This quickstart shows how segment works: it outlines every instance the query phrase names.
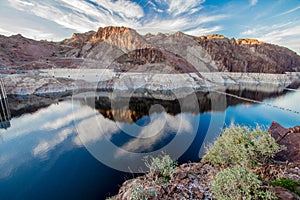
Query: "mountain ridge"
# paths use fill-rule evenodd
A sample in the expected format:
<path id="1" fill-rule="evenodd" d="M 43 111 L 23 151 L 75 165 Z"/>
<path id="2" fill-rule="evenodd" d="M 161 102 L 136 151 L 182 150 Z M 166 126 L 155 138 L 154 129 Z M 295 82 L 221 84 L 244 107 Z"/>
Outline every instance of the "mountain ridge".
<path id="1" fill-rule="evenodd" d="M 141 35 L 133 29 L 125 27 L 110 27 L 101 27 L 96 31 L 91 31 L 84 33 L 74 33 L 72 37 L 59 42 L 37 41 L 26 38 L 18 34 L 10 37 L 0 36 L 0 50 L 1 68 L 33 69 L 53 67 L 81 67 L 85 59 L 98 61 L 99 65 L 93 67 L 103 67 L 108 66 L 122 56 L 136 50 L 153 48 L 163 51 L 169 52 L 185 60 L 188 66 L 192 65 L 197 72 L 244 72 L 267 73 L 280 73 L 300 71 L 300 56 L 287 48 L 259 41 L 256 39 L 241 38 L 237 39 L 232 38 L 230 39 L 222 35 L 214 34 L 203 36 L 193 36 L 178 32 L 171 34 L 167 34 L 159 33 L 155 35 L 151 34 Z M 152 56 L 145 53 L 142 55 L 146 57 Z M 63 59 L 70 59 L 65 64 Z M 171 56 L 172 63 L 174 61 L 173 56 Z M 169 60 L 168 56 L 164 59 Z"/>

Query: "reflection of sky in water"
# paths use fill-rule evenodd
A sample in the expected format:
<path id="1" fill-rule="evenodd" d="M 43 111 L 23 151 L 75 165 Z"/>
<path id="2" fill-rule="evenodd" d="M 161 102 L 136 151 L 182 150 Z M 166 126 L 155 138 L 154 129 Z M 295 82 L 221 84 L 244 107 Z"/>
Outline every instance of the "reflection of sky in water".
<path id="1" fill-rule="evenodd" d="M 80 113 L 76 116 L 76 111 L 73 115 L 72 104 L 68 103 L 61 103 L 57 105 L 52 105 L 46 109 L 42 109 L 32 114 L 26 114 L 18 118 L 13 118 L 11 121 L 12 126 L 7 131 L 2 130 L 2 138 L 3 140 L 0 146 L 0 178 L 8 176 L 14 169 L 35 158 L 47 159 L 50 150 L 55 148 L 56 146 L 65 141 L 70 137 L 75 137 L 75 130 L 72 125 L 74 117 L 78 117 Z"/>
<path id="2" fill-rule="evenodd" d="M 214 118 L 222 120 L 224 116 L 223 113 L 207 113 L 194 116 L 188 113 L 184 113 L 173 116 L 166 113 L 154 113 L 150 117 L 145 116 L 136 123 L 143 127 L 134 133 L 134 134 L 145 139 L 137 139 L 131 136 L 124 136 L 126 132 L 121 132 L 120 129 L 129 131 L 133 130 L 131 125 L 123 123 L 116 123 L 104 117 L 95 110 L 78 102 L 73 102 L 68 101 L 55 104 L 31 114 L 26 114 L 20 117 L 11 119 L 11 128 L 4 130 L 0 130 L 1 137 L 0 144 L 0 198 L 5 198 L 4 194 L 9 194 L 17 198 L 17 192 L 14 196 L 15 188 L 20 189 L 22 186 L 19 180 L 21 175 L 27 178 L 24 182 L 28 181 L 37 184 L 41 181 L 53 178 L 52 182 L 57 183 L 63 175 L 69 176 L 69 184 L 80 184 L 78 177 L 82 178 L 92 176 L 91 174 L 99 173 L 99 176 L 109 176 L 113 173 L 118 173 L 103 166 L 98 166 L 98 162 L 89 155 L 86 150 L 82 148 L 82 143 L 91 145 L 96 144 L 103 144 L 108 139 L 124 150 L 132 152 L 138 152 L 146 149 L 161 148 L 156 145 L 166 138 L 171 133 L 177 133 L 183 143 L 186 137 L 195 138 L 192 144 L 183 157 L 185 157 L 184 161 L 191 160 L 197 160 L 200 147 L 204 139 L 210 141 L 215 138 L 220 126 L 209 128 L 208 126 L 213 116 Z M 287 127 L 291 127 L 300 124 L 299 118 L 299 114 L 262 104 L 252 105 L 243 104 L 235 106 L 228 107 L 225 113 L 225 124 L 229 125 L 233 123 L 254 126 L 258 124 L 268 127 L 272 121 L 276 121 Z M 294 111 L 300 111 L 300 92 L 293 92 L 277 98 L 267 100 L 264 102 L 280 107 L 288 108 Z M 113 152 L 114 157 L 108 157 L 104 159 L 115 159 L 115 162 L 122 162 L 123 151 Z M 198 133 L 196 136 L 188 133 L 193 132 L 193 127 L 200 118 Z M 53 171 L 46 179 L 37 178 L 49 171 Z M 80 172 L 82 169 L 82 176 L 77 176 L 71 172 L 73 168 Z M 31 188 L 29 186 L 23 188 L 25 194 L 29 195 Z M 87 169 L 94 168 L 90 173 L 84 171 L 85 167 Z M 72 156 L 67 157 L 65 152 L 72 152 Z M 76 128 L 80 131 L 80 138 L 76 132 Z M 99 184 L 99 181 L 94 180 L 93 184 Z M 122 183 L 122 178 L 120 174 L 120 177 L 116 176 Z M 108 182 L 102 181 L 104 185 L 109 185 Z M 76 192 L 82 193 L 79 187 Z M 205 136 L 206 131 L 209 130 L 209 134 Z M 128 138 L 125 142 L 120 140 Z M 101 192 L 97 190 L 94 195 Z M 84 169 L 75 168 L 80 166 Z M 75 119 L 77 126 L 74 126 Z M 160 133 L 154 135 L 153 132 Z M 34 187 L 43 187 L 41 186 L 31 186 Z"/>
<path id="3" fill-rule="evenodd" d="M 232 107 L 228 107 L 226 111 L 226 124 L 231 124 L 233 123 L 246 125 L 254 127 L 258 124 L 267 127 L 269 127 L 273 121 L 279 122 L 282 126 L 287 127 L 292 127 L 300 124 L 300 114 L 293 111 L 300 112 L 300 92 L 292 92 L 282 96 L 273 99 L 269 99 L 264 101 L 265 104 L 247 105 L 239 105 Z M 286 108 L 284 110 L 280 108 Z M 267 104 L 271 105 L 265 105 Z"/>

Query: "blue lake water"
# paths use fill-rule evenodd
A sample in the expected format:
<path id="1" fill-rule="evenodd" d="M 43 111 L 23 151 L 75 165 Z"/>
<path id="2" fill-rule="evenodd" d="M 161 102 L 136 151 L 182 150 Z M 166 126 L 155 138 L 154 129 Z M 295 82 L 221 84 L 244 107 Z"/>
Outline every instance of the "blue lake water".
<path id="1" fill-rule="evenodd" d="M 274 120 L 286 127 L 292 127 L 300 124 L 299 116 L 300 108 L 300 94 L 299 90 L 290 91 L 270 93 L 255 91 L 233 91 L 232 94 L 258 100 L 263 103 L 254 104 L 245 100 L 223 95 L 217 97 L 226 100 L 226 106 L 212 108 L 215 96 L 209 96 L 205 92 L 195 96 L 200 104 L 195 111 L 192 106 L 185 109 L 178 108 L 183 105 L 176 100 L 155 100 L 147 98 L 134 98 L 130 100 L 129 106 L 111 106 L 109 98 L 104 97 L 90 98 L 76 98 L 66 97 L 59 100 L 47 101 L 40 97 L 9 99 L 13 117 L 10 122 L 10 128 L 0 130 L 0 200 L 27 199 L 104 199 L 108 196 L 116 194 L 120 185 L 126 180 L 134 176 L 132 172 L 145 171 L 141 158 L 154 152 L 159 152 L 163 151 L 180 160 L 178 162 L 199 161 L 204 149 L 203 142 L 208 143 L 220 134 L 220 129 L 232 124 L 247 125 L 255 128 L 258 124 L 267 129 Z"/>

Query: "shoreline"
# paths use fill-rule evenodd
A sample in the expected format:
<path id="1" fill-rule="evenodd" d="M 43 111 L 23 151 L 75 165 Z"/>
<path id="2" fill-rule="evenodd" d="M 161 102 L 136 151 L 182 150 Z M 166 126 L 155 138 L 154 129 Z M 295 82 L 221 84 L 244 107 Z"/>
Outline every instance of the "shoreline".
<path id="1" fill-rule="evenodd" d="M 8 95 L 31 95 L 36 94 L 38 95 L 56 93 L 68 93 L 80 90 L 104 90 L 118 90 L 123 91 L 143 89 L 153 91 L 170 91 L 182 90 L 182 88 L 191 88 L 187 90 L 193 91 L 204 89 L 208 89 L 224 88 L 238 85 L 247 89 L 255 89 L 268 90 L 274 87 L 285 88 L 292 84 L 300 80 L 300 73 L 272 74 L 244 73 L 231 73 L 227 72 L 207 73 L 200 73 L 204 77 L 199 77 L 196 73 L 173 74 L 141 73 L 116 73 L 111 70 L 99 69 L 52 69 L 33 71 L 29 71 L 24 74 L 13 74 L 2 77 Z"/>

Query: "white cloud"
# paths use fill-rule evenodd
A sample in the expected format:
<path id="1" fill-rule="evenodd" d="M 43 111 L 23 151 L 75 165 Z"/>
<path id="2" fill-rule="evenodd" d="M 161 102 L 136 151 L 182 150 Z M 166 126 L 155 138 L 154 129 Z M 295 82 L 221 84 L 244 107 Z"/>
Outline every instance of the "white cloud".
<path id="1" fill-rule="evenodd" d="M 123 17 L 132 18 L 140 18 L 144 16 L 144 12 L 142 8 L 137 4 L 133 2 L 126 0 L 108 1 L 97 0 L 96 2 L 100 5 L 107 9 L 112 13 L 117 13 Z"/>
<path id="2" fill-rule="evenodd" d="M 150 21 L 148 21 L 146 26 L 143 26 L 143 25 L 135 27 L 137 31 L 138 31 L 143 34 L 150 32 L 153 33 L 161 32 L 164 33 L 173 33 L 179 31 L 181 31 L 187 34 L 196 35 L 201 35 L 213 32 L 214 31 L 222 30 L 222 26 L 215 26 L 205 27 L 206 24 L 211 22 L 215 22 L 223 19 L 227 17 L 226 15 L 214 15 L 212 16 L 200 15 L 192 19 L 185 17 L 180 17 L 172 19 L 153 19 Z"/>
<path id="3" fill-rule="evenodd" d="M 14 32 L 1 28 L 0 29 L 0 34 L 7 35 L 11 35 L 16 34 Z"/>
<path id="4" fill-rule="evenodd" d="M 11 2 L 16 5 L 23 6 L 28 6 L 32 7 L 35 5 L 33 3 L 23 0 L 13 0 L 15 1 L 8 0 Z"/>
<path id="5" fill-rule="evenodd" d="M 273 43 L 287 47 L 299 53 L 300 53 L 300 47 L 298 42 L 297 41 L 299 41 L 299 37 L 296 41 L 295 39 L 296 36 L 297 38 L 300 34 L 300 25 L 297 26 L 281 30 L 273 30 L 263 35 L 258 36 L 257 38 L 260 40 L 267 42 Z"/>
<path id="6" fill-rule="evenodd" d="M 185 31 L 185 33 L 190 35 L 199 36 L 208 34 L 217 32 L 218 31 L 222 30 L 222 27 L 220 26 L 215 26 L 207 28 L 202 28 L 202 27 L 189 30 L 190 31 Z"/>
<path id="7" fill-rule="evenodd" d="M 65 38 L 62 36 L 57 35 L 54 33 L 48 32 L 45 30 L 40 30 L 32 28 L 27 28 L 18 26 L 14 26 L 12 25 L 10 26 L 2 26 L 6 28 L 0 28 L 0 34 L 2 34 L 8 36 L 14 35 L 18 33 L 22 33 L 24 37 L 31 38 L 37 40 L 43 40 L 41 39 L 49 40 L 58 39 L 60 40 Z M 0 21 L 0 25 L 1 27 L 1 23 Z"/>
<path id="8" fill-rule="evenodd" d="M 256 29 L 249 29 L 241 33 L 241 35 L 249 36 L 253 36 L 258 34 Z"/>
<path id="9" fill-rule="evenodd" d="M 300 26 L 296 26 L 294 27 L 293 27 L 281 30 L 274 30 L 268 33 L 263 36 L 261 36 L 262 39 L 266 41 L 271 41 L 276 42 L 286 40 L 286 37 L 291 36 L 296 36 L 300 35 Z"/>
<path id="10" fill-rule="evenodd" d="M 260 26 L 249 29 L 246 30 L 241 33 L 241 36 L 245 37 L 249 37 L 256 38 L 261 41 L 267 42 L 275 44 L 284 46 L 293 50 L 299 53 L 300 51 L 299 41 L 299 37 L 297 40 L 297 38 L 300 34 L 300 26 L 298 22 L 286 22 L 288 23 L 283 23 L 275 24 L 271 26 Z"/>
<path id="11" fill-rule="evenodd" d="M 97 30 L 98 27 L 102 26 L 127 26 L 135 29 L 142 34 L 145 34 L 149 32 L 154 33 L 160 32 L 171 33 L 178 31 L 188 31 L 205 29 L 203 27 L 209 27 L 205 24 L 223 19 L 226 16 L 218 15 L 211 15 L 199 12 L 203 7 L 204 0 L 193 0 L 189 1 L 181 0 L 154 0 L 150 1 L 143 7 L 134 2 L 127 0 L 108 1 L 94 0 L 92 4 L 88 2 L 79 0 L 61 0 L 53 1 L 47 0 L 43 1 L 23 0 L 9 0 L 10 6 L 13 8 L 28 14 L 36 16 L 55 23 L 65 28 L 79 32 L 85 32 L 91 30 Z M 0 29 L 0 33 L 5 33 L 6 35 L 11 32 L 15 34 L 17 30 L 23 34 L 32 38 L 33 34 L 26 30 L 15 27 L 9 30 L 1 31 Z M 145 13 L 144 10 L 147 5 L 151 10 L 152 8 L 151 16 Z M 211 30 L 220 29 L 220 25 L 212 28 Z M 54 35 L 58 33 L 50 32 Z"/>
<path id="12" fill-rule="evenodd" d="M 198 11 L 204 7 L 201 4 L 205 2 L 204 0 L 184 0 L 170 0 L 169 2 L 168 0 L 169 6 L 169 7 L 167 11 L 173 15 L 174 16 L 176 16 L 184 13 L 189 12 L 193 9 L 195 9 L 194 12 Z"/>
<path id="13" fill-rule="evenodd" d="M 138 5 L 132 2 L 128 1 L 121 0 L 113 2 L 114 1 L 98 1 L 99 6 L 96 7 L 86 2 L 77 0 L 65 1 L 67 0 L 51 1 L 47 0 L 42 2 L 37 3 L 33 6 L 32 4 L 25 4 L 20 0 L 10 0 L 10 4 L 13 8 L 27 12 L 33 14 L 37 16 L 54 22 L 66 28 L 73 29 L 79 32 L 84 32 L 97 29 L 99 26 L 114 25 L 123 25 L 128 26 L 137 19 L 141 18 L 144 14 L 142 8 Z"/>
<path id="14" fill-rule="evenodd" d="M 296 11 L 300 9 L 300 6 L 294 8 L 279 14 L 276 16 L 280 16 L 284 15 L 289 14 Z"/>
<path id="15" fill-rule="evenodd" d="M 250 5 L 253 6 L 257 4 L 258 2 L 258 0 L 250 0 Z"/>

